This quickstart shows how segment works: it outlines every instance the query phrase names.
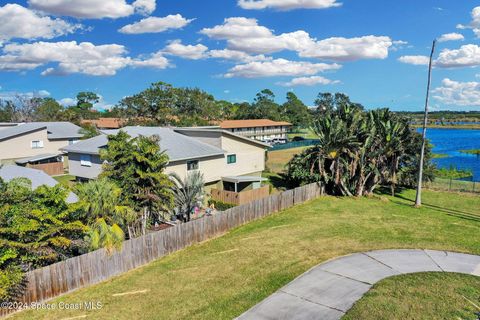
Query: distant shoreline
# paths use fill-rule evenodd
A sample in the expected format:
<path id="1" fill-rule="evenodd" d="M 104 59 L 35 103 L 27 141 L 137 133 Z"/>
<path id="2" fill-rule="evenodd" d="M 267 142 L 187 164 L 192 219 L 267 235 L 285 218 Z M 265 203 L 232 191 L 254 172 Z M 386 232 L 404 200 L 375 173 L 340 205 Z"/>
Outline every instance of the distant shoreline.
<path id="1" fill-rule="evenodd" d="M 430 129 L 461 129 L 476 130 L 480 130 L 480 124 L 477 124 L 473 125 L 428 125 L 427 128 Z M 424 126 L 420 125 L 414 124 L 412 126 L 415 128 L 421 128 Z"/>

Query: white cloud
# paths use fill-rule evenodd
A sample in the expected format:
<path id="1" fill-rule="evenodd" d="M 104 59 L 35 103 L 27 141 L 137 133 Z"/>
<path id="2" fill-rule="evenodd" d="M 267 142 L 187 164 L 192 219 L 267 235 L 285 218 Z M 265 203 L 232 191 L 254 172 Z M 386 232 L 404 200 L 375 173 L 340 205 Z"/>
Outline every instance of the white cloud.
<path id="1" fill-rule="evenodd" d="M 234 66 L 224 75 L 227 78 L 237 77 L 250 78 L 285 76 L 295 76 L 312 75 L 329 70 L 336 70 L 342 67 L 341 65 L 335 64 L 315 63 L 300 61 L 291 61 L 284 59 L 276 59 L 271 61 L 256 61 Z"/>
<path id="2" fill-rule="evenodd" d="M 37 9 L 52 14 L 60 16 L 70 16 L 78 18 L 88 18 L 92 19 L 109 18 L 115 19 L 117 18 L 129 16 L 135 13 L 146 14 L 150 14 L 155 10 L 156 4 L 155 0 L 138 0 L 129 5 L 125 0 L 29 0 L 28 2 L 32 8 Z"/>
<path id="3" fill-rule="evenodd" d="M 119 30 L 119 32 L 127 34 L 156 33 L 160 33 L 170 29 L 178 29 L 182 28 L 190 23 L 194 19 L 187 19 L 178 14 L 174 15 L 169 15 L 165 17 L 149 17 L 141 20 L 132 24 L 126 25 Z"/>
<path id="4" fill-rule="evenodd" d="M 323 9 L 342 6 L 343 5 L 335 0 L 238 0 L 238 4 L 241 8 L 246 9 L 251 9 L 258 10 L 262 9 L 271 8 L 282 10 L 303 9 Z"/>
<path id="5" fill-rule="evenodd" d="M 401 56 L 398 60 L 403 63 L 415 65 L 428 65 L 429 63 L 429 58 L 428 56 L 418 55 L 411 55 L 407 56 Z"/>
<path id="6" fill-rule="evenodd" d="M 185 45 L 181 43 L 181 40 L 174 40 L 167 45 L 162 51 L 163 53 L 167 54 L 181 57 L 187 59 L 196 60 L 201 59 L 206 57 L 205 54 L 209 48 L 201 44 L 193 45 Z"/>
<path id="7" fill-rule="evenodd" d="M 472 29 L 476 36 L 480 38 L 480 6 L 478 6 L 473 9 L 471 13 L 472 21 L 467 25 L 460 24 L 456 25 L 457 29 Z"/>
<path id="8" fill-rule="evenodd" d="M 311 76 L 309 77 L 305 77 L 293 78 L 291 81 L 287 82 L 282 82 L 278 83 L 279 85 L 287 87 L 300 86 L 306 86 L 323 85 L 336 84 L 340 82 L 337 80 L 332 80 L 325 78 L 321 76 Z"/>
<path id="9" fill-rule="evenodd" d="M 141 14 L 148 15 L 154 12 L 156 8 L 156 0 L 137 0 L 132 4 L 135 9 L 137 13 Z"/>
<path id="10" fill-rule="evenodd" d="M 29 39 L 33 39 L 42 38 L 49 39 L 74 32 L 77 29 L 81 28 L 81 25 L 76 24 L 74 25 L 60 19 L 53 19 L 49 17 L 41 15 L 17 4 L 7 4 L 0 8 L 0 42 L 16 38 Z"/>
<path id="11" fill-rule="evenodd" d="M 448 49 L 443 50 L 439 55 L 438 59 L 435 62 L 435 66 L 443 68 L 473 67 L 480 65 L 480 46 L 472 44 L 467 44 L 469 45 L 464 45 L 457 49 L 452 50 Z"/>
<path id="12" fill-rule="evenodd" d="M 442 86 L 437 88 L 433 90 L 434 98 L 443 103 L 446 104 L 461 106 L 480 106 L 480 82 L 459 82 L 451 80 L 447 78 L 442 81 Z"/>
<path id="13" fill-rule="evenodd" d="M 296 52 L 302 57 L 307 57 L 323 59 L 343 61 L 363 59 L 385 59 L 388 55 L 388 49 L 392 46 L 393 42 L 389 37 L 381 36 L 368 36 L 353 38 L 348 38 L 336 37 L 318 41 L 302 30 L 276 35 L 269 29 L 263 26 L 259 25 L 256 19 L 240 17 L 226 18 L 223 24 L 215 26 L 211 28 L 205 28 L 199 31 L 213 39 L 226 40 L 228 49 L 250 53 L 261 54 L 267 54 L 287 50 Z"/>
<path id="14" fill-rule="evenodd" d="M 244 62 L 258 61 L 262 61 L 272 59 L 263 55 L 250 55 L 242 51 L 233 50 L 227 49 L 223 49 L 221 50 L 210 50 L 208 53 L 209 57 L 214 58 L 229 60 L 239 61 Z"/>
<path id="15" fill-rule="evenodd" d="M 465 39 L 463 35 L 459 33 L 446 33 L 448 34 L 444 34 L 438 39 L 438 43 L 439 42 L 456 41 L 463 40 Z"/>
<path id="16" fill-rule="evenodd" d="M 70 98 L 64 98 L 58 101 L 62 106 L 67 107 L 76 105 L 77 101 L 76 99 Z"/>
<path id="17" fill-rule="evenodd" d="M 126 56 L 127 51 L 124 46 L 116 44 L 97 45 L 87 42 L 78 43 L 72 40 L 71 42 L 41 42 L 20 44 L 14 43 L 5 45 L 2 49 L 4 55 L 0 55 L 0 70 L 7 71 L 12 71 L 31 70 L 49 64 L 57 64 L 44 70 L 41 75 L 62 75 L 74 73 L 79 73 L 97 76 L 108 76 L 115 75 L 117 71 L 129 66 L 140 67 L 152 67 L 162 69 L 168 67 L 168 60 L 160 55 L 155 54 L 145 59 L 136 58 L 136 59 Z"/>
<path id="18" fill-rule="evenodd" d="M 392 46 L 393 42 L 389 37 L 383 36 L 375 36 L 371 35 L 362 37 L 350 38 L 334 37 L 316 42 L 313 46 L 304 49 L 300 51 L 299 56 L 304 57 L 316 58 L 340 61 L 349 61 L 363 59 L 384 59 L 388 57 L 388 49 Z"/>

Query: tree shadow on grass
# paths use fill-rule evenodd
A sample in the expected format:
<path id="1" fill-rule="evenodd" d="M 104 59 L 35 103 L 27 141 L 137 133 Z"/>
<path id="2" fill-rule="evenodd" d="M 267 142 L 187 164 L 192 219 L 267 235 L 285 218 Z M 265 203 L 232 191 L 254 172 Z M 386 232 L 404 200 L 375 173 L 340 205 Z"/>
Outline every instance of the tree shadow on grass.
<path id="1" fill-rule="evenodd" d="M 480 222 L 480 214 L 462 211 L 457 209 L 447 208 L 423 202 L 421 206 L 445 213 L 448 215 L 472 221 Z M 409 202 L 407 203 L 400 201 L 393 201 L 394 203 L 406 206 L 414 206 L 415 201 L 404 196 L 398 193 L 395 197 L 403 200 Z"/>

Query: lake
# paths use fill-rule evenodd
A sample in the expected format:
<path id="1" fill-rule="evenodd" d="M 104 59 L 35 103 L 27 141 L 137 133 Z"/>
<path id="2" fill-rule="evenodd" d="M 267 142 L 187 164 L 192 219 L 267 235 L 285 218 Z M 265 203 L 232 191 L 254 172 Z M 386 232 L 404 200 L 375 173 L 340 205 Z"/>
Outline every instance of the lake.
<path id="1" fill-rule="evenodd" d="M 435 129 L 427 129 L 427 137 L 434 146 L 433 152 L 437 154 L 445 154 L 449 156 L 446 158 L 433 159 L 433 160 L 439 168 L 448 168 L 452 165 L 459 169 L 469 169 L 473 171 L 475 181 L 480 181 L 480 156 L 460 153 L 459 150 L 480 149 L 480 130 L 456 129 Z M 418 132 L 422 132 L 420 128 Z"/>

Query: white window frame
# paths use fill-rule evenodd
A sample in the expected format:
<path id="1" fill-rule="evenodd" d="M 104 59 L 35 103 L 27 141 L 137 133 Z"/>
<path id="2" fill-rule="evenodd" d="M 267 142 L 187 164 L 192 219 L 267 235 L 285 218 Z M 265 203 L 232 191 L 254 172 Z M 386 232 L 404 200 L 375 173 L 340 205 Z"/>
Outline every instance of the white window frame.
<path id="1" fill-rule="evenodd" d="M 92 156 L 88 154 L 81 154 L 80 157 L 80 165 L 84 167 L 91 167 L 92 165 Z"/>
<path id="2" fill-rule="evenodd" d="M 34 149 L 42 149 L 44 147 L 43 140 L 32 140 L 31 143 L 31 148 Z"/>

